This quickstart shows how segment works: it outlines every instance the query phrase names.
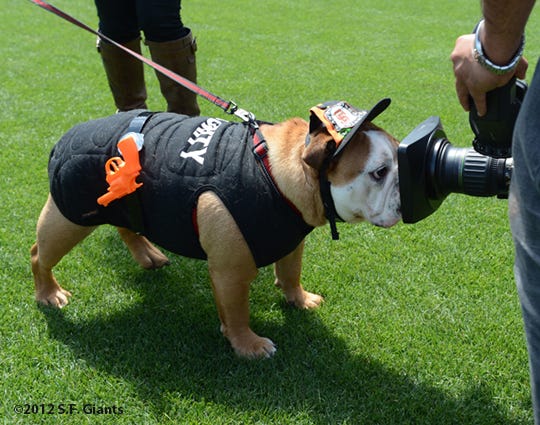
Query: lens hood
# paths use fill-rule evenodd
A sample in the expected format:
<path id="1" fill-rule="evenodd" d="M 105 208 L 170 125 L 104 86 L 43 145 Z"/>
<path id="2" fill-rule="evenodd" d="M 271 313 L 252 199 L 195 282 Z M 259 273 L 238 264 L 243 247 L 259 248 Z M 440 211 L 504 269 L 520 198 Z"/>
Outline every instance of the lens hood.
<path id="1" fill-rule="evenodd" d="M 404 223 L 414 223 L 428 216 L 437 209 L 443 200 L 430 197 L 428 193 L 433 193 L 433 187 L 426 177 L 430 174 L 427 169 L 428 163 L 427 158 L 432 150 L 432 146 L 437 139 L 446 138 L 439 117 L 432 116 L 416 127 L 400 144 L 398 148 L 398 163 L 402 218 Z"/>

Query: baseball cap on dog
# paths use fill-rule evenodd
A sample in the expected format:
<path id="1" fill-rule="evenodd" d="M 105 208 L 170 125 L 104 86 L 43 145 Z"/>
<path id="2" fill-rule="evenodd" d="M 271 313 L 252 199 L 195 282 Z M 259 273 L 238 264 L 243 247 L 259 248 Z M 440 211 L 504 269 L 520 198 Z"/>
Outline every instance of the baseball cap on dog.
<path id="1" fill-rule="evenodd" d="M 310 109 L 310 122 L 309 131 L 310 133 L 321 125 L 325 126 L 328 131 L 336 143 L 336 150 L 333 155 L 334 158 L 341 152 L 361 127 L 364 122 L 371 121 L 383 112 L 391 104 L 391 99 L 385 97 L 369 110 L 361 110 L 354 107 L 345 101 L 331 101 L 320 104 Z"/>

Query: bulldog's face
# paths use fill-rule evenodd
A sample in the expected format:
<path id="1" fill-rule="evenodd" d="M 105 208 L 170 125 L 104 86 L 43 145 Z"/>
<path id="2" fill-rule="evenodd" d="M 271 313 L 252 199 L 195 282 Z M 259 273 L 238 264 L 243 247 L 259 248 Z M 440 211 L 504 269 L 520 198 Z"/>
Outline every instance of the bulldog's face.
<path id="1" fill-rule="evenodd" d="M 335 165 L 330 168 L 328 177 L 331 184 L 331 193 L 334 200 L 336 211 L 344 221 L 352 223 L 365 220 L 377 226 L 384 227 L 391 227 L 401 219 L 398 172 L 397 149 L 399 142 L 383 130 L 373 126 L 368 126 L 365 131 L 359 132 L 340 155 Z"/>
<path id="2" fill-rule="evenodd" d="M 344 221 L 353 223 L 365 220 L 380 227 L 390 227 L 397 223 L 401 218 L 398 178 L 398 169 L 397 150 L 399 143 L 396 139 L 380 128 L 370 123 L 366 123 L 361 131 L 357 132 L 336 159 L 332 160 L 328 172 L 328 179 L 331 184 L 331 193 L 337 213 Z M 323 127 L 309 134 L 311 142 L 304 152 L 303 161 L 315 170 L 320 170 L 323 162 L 335 149 L 335 143 L 329 133 Z"/>

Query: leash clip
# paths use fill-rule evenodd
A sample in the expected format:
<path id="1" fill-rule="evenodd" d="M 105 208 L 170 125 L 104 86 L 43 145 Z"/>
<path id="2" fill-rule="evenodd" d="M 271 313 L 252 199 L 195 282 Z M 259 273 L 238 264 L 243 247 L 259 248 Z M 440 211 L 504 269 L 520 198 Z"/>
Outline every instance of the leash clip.
<path id="1" fill-rule="evenodd" d="M 253 126 L 254 128 L 258 128 L 258 124 L 256 122 L 256 118 L 254 114 L 248 111 L 238 107 L 238 105 L 232 101 L 230 101 L 230 105 L 226 112 L 231 115 L 234 115 Z"/>

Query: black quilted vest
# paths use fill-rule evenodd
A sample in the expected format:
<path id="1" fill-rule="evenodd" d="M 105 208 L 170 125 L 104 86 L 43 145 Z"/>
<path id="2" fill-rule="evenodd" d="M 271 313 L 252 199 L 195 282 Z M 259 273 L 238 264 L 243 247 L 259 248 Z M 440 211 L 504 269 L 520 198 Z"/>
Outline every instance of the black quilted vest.
<path id="1" fill-rule="evenodd" d="M 145 236 L 154 243 L 170 251 L 188 257 L 206 259 L 206 254 L 200 245 L 194 218 L 198 196 L 207 190 L 217 194 L 234 218 L 248 244 L 258 267 L 270 264 L 291 252 L 312 229 L 280 194 L 254 154 L 251 128 L 246 123 L 233 123 L 206 117 L 188 117 L 171 113 L 155 113 L 144 128 L 144 147 L 140 153 L 141 173 L 136 182 L 144 183 L 135 193 L 141 209 Z M 85 226 L 107 224 L 134 229 L 129 202 L 133 202 L 133 195 L 111 202 L 107 208 L 98 205 L 96 199 L 107 191 L 104 166 L 108 159 L 119 154 L 116 147 L 118 140 L 126 131 L 131 121 L 140 111 L 131 111 L 77 125 L 65 134 L 52 150 L 49 163 L 49 173 L 51 193 L 62 214 L 72 222 Z"/>

